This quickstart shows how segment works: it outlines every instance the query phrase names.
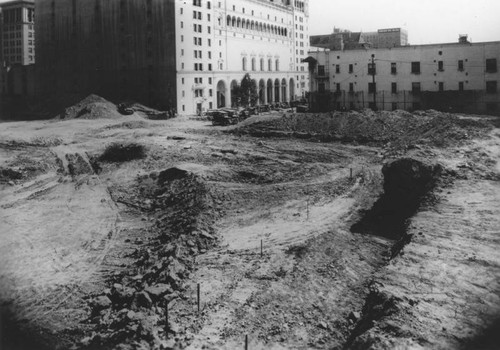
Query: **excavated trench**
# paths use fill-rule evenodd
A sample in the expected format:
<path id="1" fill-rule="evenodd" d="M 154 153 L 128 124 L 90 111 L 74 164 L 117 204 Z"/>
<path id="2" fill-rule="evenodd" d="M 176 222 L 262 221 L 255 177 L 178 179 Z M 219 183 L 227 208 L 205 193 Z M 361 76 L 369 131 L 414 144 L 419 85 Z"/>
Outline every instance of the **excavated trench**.
<path id="1" fill-rule="evenodd" d="M 440 165 L 428 164 L 412 158 L 403 158 L 384 165 L 382 172 L 384 177 L 383 194 L 375 203 L 371 209 L 366 212 L 360 220 L 351 227 L 351 232 L 375 235 L 391 239 L 398 240 L 405 236 L 408 221 L 417 211 L 425 197 L 433 189 L 443 170 Z"/>
<path id="2" fill-rule="evenodd" d="M 392 244 L 390 259 L 394 258 L 399 254 L 406 244 L 410 243 L 412 237 L 407 232 L 409 221 L 417 212 L 424 201 L 428 198 L 444 171 L 442 165 L 425 163 L 411 158 L 402 158 L 384 165 L 382 170 L 384 178 L 384 191 L 382 195 L 375 203 L 372 208 L 365 213 L 360 220 L 351 227 L 352 232 L 379 236 L 396 241 Z M 372 281 L 360 318 L 345 344 L 343 349 L 367 349 L 371 346 L 370 340 L 362 336 L 383 318 L 413 306 L 388 293 L 380 291 L 376 282 Z"/>

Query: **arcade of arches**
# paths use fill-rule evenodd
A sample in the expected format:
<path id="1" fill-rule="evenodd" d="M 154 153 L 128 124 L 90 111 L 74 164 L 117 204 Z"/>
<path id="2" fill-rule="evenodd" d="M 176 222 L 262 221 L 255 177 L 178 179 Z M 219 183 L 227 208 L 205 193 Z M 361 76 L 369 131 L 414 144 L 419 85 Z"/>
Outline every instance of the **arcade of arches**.
<path id="1" fill-rule="evenodd" d="M 295 82 L 292 77 L 288 81 L 284 78 L 280 79 L 277 78 L 273 79 L 267 79 L 253 80 L 257 91 L 258 96 L 257 105 L 269 104 L 283 102 L 289 102 L 295 99 Z M 216 92 L 217 102 L 216 104 L 217 108 L 228 107 L 234 107 L 237 103 L 233 97 L 235 88 L 239 85 L 238 80 L 232 80 L 230 84 L 228 84 L 223 80 L 219 80 L 217 84 L 217 88 Z"/>

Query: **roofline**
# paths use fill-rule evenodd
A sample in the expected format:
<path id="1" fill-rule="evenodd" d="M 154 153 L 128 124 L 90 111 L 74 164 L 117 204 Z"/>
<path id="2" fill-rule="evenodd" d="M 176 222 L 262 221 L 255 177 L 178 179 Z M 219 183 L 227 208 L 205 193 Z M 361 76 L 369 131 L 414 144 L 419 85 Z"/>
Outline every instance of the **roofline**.
<path id="1" fill-rule="evenodd" d="M 0 4 L 0 8 L 8 7 L 22 4 L 33 5 L 34 7 L 35 1 L 33 0 L 13 0 L 8 2 L 2 3 Z"/>
<path id="2" fill-rule="evenodd" d="M 374 51 L 381 50 L 390 50 L 407 49 L 425 47 L 432 47 L 455 46 L 479 46 L 489 44 L 500 44 L 500 40 L 498 41 L 492 41 L 472 43 L 471 42 L 463 43 L 456 42 L 448 43 L 436 43 L 430 44 L 408 45 L 401 46 L 382 48 L 374 48 L 358 49 L 336 50 L 330 49 L 330 51 L 366 51 L 370 50 Z M 311 45 L 311 48 L 328 49 L 328 48 Z M 308 52 L 314 52 L 313 50 Z"/>

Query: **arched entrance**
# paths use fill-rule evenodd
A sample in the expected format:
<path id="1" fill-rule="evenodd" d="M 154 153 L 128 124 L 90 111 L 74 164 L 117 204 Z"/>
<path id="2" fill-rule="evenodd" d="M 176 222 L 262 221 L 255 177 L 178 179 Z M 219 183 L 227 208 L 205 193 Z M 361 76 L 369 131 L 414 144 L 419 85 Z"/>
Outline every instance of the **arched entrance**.
<path id="1" fill-rule="evenodd" d="M 275 97 L 274 102 L 280 102 L 280 82 L 277 78 L 274 83 Z"/>
<path id="2" fill-rule="evenodd" d="M 226 102 L 226 94 L 227 96 L 226 86 L 225 82 L 222 80 L 220 80 L 217 84 L 217 108 L 227 107 Z"/>
<path id="3" fill-rule="evenodd" d="M 238 90 L 237 92 L 239 86 L 238 82 L 235 80 L 234 79 L 231 83 L 230 87 L 231 91 L 231 107 L 236 107 L 238 104 L 237 98 L 238 94 Z"/>
<path id="4" fill-rule="evenodd" d="M 295 98 L 295 83 L 293 78 L 290 78 L 289 85 L 289 101 L 293 101 Z"/>
<path id="5" fill-rule="evenodd" d="M 287 83 L 285 78 L 283 78 L 281 82 L 281 90 L 282 102 L 287 102 Z"/>
<path id="6" fill-rule="evenodd" d="M 266 85 L 264 80 L 262 78 L 259 82 L 259 104 L 265 104 L 266 102 L 266 97 L 265 99 L 266 93 Z"/>
<path id="7" fill-rule="evenodd" d="M 267 103 L 272 103 L 273 101 L 273 84 L 271 79 L 270 78 L 267 82 Z"/>

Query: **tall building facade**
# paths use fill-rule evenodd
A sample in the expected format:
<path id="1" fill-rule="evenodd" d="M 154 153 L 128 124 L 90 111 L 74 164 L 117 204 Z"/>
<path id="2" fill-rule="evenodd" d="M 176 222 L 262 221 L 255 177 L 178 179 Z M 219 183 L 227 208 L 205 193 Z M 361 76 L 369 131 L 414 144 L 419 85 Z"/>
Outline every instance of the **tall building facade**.
<path id="1" fill-rule="evenodd" d="M 245 74 L 249 74 L 253 81 L 258 92 L 260 104 L 289 101 L 305 94 L 308 86 L 307 66 L 301 61 L 306 57 L 309 48 L 308 25 L 308 1 L 270 0 L 221 0 L 217 1 L 195 0 L 176 3 L 177 58 L 178 109 L 180 113 L 192 114 L 207 109 L 234 106 L 237 102 L 233 93 Z"/>
<path id="2" fill-rule="evenodd" d="M 500 53 L 500 42 L 468 43 L 462 36 L 457 43 L 421 45 L 388 48 L 338 51 L 326 50 L 311 52 L 309 57 L 311 80 L 311 97 L 313 106 L 319 110 L 334 110 L 370 108 L 388 110 L 402 109 L 406 110 L 431 109 L 460 112 L 500 115 L 500 75 L 499 71 Z"/>
<path id="3" fill-rule="evenodd" d="M 35 63 L 35 43 L 34 20 L 34 0 L 17 0 L 0 4 L 1 13 L 0 22 L 1 44 L 1 49 L 2 61 L 7 65 L 13 65 L 15 64 L 26 65 Z"/>
<path id="4" fill-rule="evenodd" d="M 18 67 L 31 65 L 35 63 L 35 42 L 34 19 L 34 0 L 15 0 L 0 4 L 0 94 L 4 94 L 16 92 L 20 94 L 28 91 L 28 85 L 33 85 L 33 79 L 32 68 Z"/>
<path id="5" fill-rule="evenodd" d="M 194 114 L 200 111 L 220 107 L 228 107 L 237 103 L 231 93 L 248 72 L 258 88 L 259 103 L 288 101 L 298 96 L 303 96 L 308 88 L 307 64 L 302 63 L 309 49 L 308 22 L 308 0 L 92 0 L 86 1 L 64 0 L 36 0 L 37 62 L 39 91 L 46 94 L 71 93 L 95 93 L 114 100 L 135 100 L 162 108 L 176 108 L 179 114 Z"/>

